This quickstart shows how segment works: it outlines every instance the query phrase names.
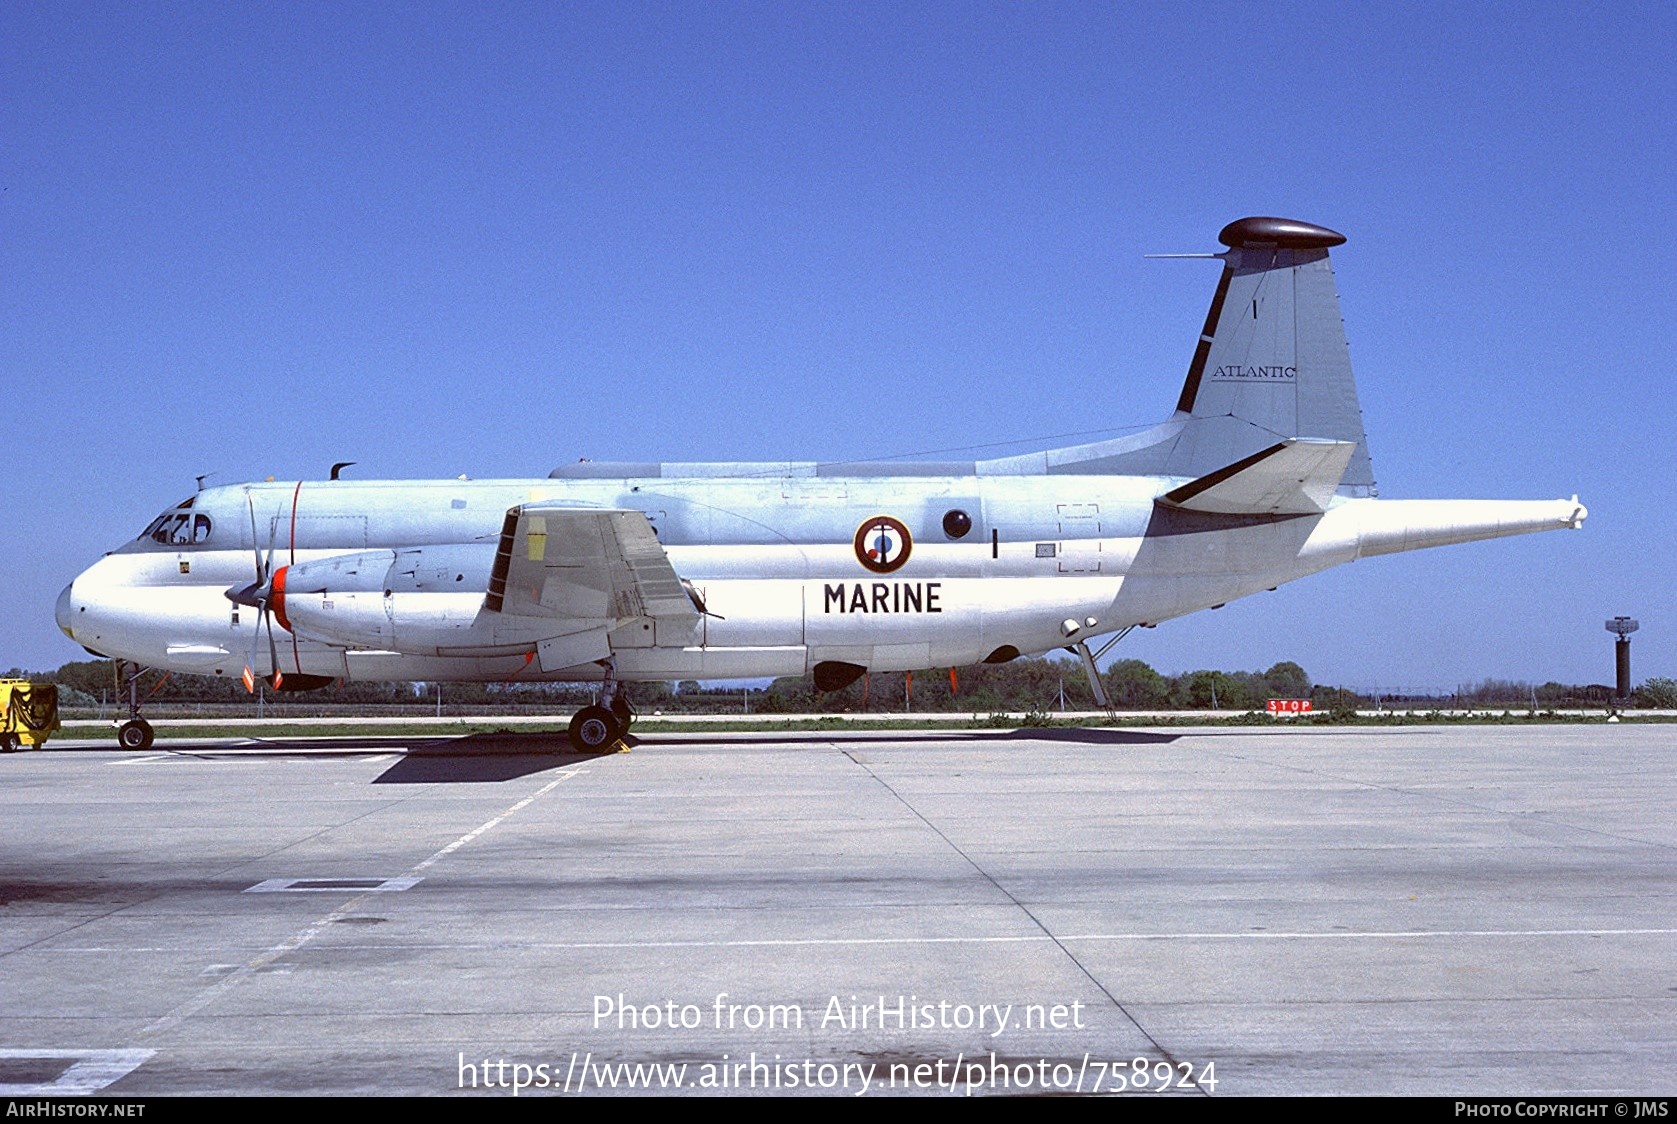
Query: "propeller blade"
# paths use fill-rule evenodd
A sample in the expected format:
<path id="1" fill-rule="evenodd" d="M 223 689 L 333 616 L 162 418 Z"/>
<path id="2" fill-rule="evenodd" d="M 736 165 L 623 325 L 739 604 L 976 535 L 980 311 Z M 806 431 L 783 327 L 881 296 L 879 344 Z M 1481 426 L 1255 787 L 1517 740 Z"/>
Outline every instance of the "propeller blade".
<path id="1" fill-rule="evenodd" d="M 256 677 L 254 668 L 263 630 L 266 626 L 270 659 L 271 683 L 277 691 L 283 682 L 273 630 L 271 606 L 275 596 L 272 567 L 277 537 L 278 519 L 271 520 L 269 541 L 265 558 L 258 542 L 257 520 L 252 493 L 247 488 L 246 495 L 251 524 L 252 542 L 256 580 L 248 585 L 228 588 L 223 594 L 233 603 L 258 608 L 261 614 L 257 622 L 250 653 L 241 677 L 248 692 L 254 694 Z"/>
<path id="2" fill-rule="evenodd" d="M 272 672 L 272 681 L 275 691 L 279 690 L 284 677 L 281 671 L 276 646 L 272 632 L 272 616 L 265 606 L 263 618 L 267 626 L 267 630 Z"/>
<path id="3" fill-rule="evenodd" d="M 265 611 L 257 620 L 250 652 L 243 670 L 242 679 L 248 693 L 252 694 L 256 693 L 254 668 L 261 631 L 262 621 L 266 615 Z"/>
<path id="4" fill-rule="evenodd" d="M 256 519 L 253 496 L 247 487 L 246 495 L 251 525 L 253 553 L 256 571 L 255 577 L 256 583 L 259 587 L 264 581 L 260 552 L 258 546 Z"/>
<path id="5" fill-rule="evenodd" d="M 268 546 L 266 559 L 262 566 L 262 581 L 266 584 L 271 581 L 273 560 L 276 543 L 278 520 L 276 519 L 270 524 L 270 540 Z"/>

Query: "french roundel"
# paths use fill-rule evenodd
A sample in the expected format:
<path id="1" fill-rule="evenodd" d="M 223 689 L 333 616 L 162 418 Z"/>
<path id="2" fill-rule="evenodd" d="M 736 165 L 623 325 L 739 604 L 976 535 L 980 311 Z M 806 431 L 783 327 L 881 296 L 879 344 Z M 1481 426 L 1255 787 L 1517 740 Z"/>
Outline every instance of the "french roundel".
<path id="1" fill-rule="evenodd" d="M 912 539 L 907 527 L 900 521 L 890 516 L 880 515 L 864 521 L 857 530 L 854 541 L 856 558 L 866 569 L 878 573 L 890 573 L 904 565 L 911 554 Z"/>

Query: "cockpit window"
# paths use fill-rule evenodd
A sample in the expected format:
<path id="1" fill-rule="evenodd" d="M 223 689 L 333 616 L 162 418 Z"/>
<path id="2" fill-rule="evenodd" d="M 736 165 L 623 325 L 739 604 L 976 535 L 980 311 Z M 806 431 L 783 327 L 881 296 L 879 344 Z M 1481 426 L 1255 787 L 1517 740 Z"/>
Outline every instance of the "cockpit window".
<path id="1" fill-rule="evenodd" d="M 190 511 L 193 501 L 190 499 L 159 516 L 138 537 L 142 540 L 149 539 L 161 545 L 178 547 L 201 544 L 209 539 L 212 528 L 211 520 L 207 515 Z"/>

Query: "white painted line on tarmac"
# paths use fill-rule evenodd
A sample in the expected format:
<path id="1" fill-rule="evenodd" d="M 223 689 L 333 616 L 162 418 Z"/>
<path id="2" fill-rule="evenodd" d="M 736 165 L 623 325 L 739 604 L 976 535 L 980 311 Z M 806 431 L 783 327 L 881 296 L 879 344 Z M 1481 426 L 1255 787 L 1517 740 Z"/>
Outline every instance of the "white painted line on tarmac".
<path id="1" fill-rule="evenodd" d="M 407 746 L 383 747 L 376 749 L 358 749 L 265 745 L 262 741 L 246 741 L 241 746 L 209 744 L 185 746 L 165 752 L 104 762 L 104 764 L 116 767 L 166 762 L 197 761 L 214 761 L 220 759 L 257 759 L 283 757 L 328 758 L 354 758 L 370 763 L 397 759 L 409 752 Z"/>
<path id="2" fill-rule="evenodd" d="M 766 938 L 719 941 L 694 940 L 565 942 L 510 942 L 382 944 L 367 947 L 398 949 L 527 949 L 550 950 L 688 948 L 812 947 L 1035 944 L 1059 942 L 1249 941 L 1276 940 L 1380 940 L 1518 938 L 1591 938 L 1621 936 L 1677 936 L 1677 928 L 1617 929 L 1527 930 L 1448 930 L 1340 932 L 1336 931 L 1097 933 L 1048 936 L 1040 933 L 1003 936 L 892 937 L 860 938 Z"/>
<path id="3" fill-rule="evenodd" d="M 371 898 L 376 891 L 365 890 L 285 940 L 263 952 L 235 970 L 220 978 L 216 983 L 140 1030 L 142 1036 L 152 1035 L 171 1028 L 205 1008 L 244 978 L 263 972 L 269 966 L 304 946 L 334 923 L 347 916 Z M 429 867 L 504 821 L 563 783 L 586 770 L 582 768 L 560 770 L 553 780 L 483 824 L 450 843 L 412 868 L 405 877 L 418 881 Z"/>
<path id="4" fill-rule="evenodd" d="M 303 757 L 316 758 L 353 757 L 363 759 L 374 757 L 406 754 L 409 747 L 400 746 L 359 749 L 344 747 L 301 746 L 292 744 L 272 744 L 260 739 L 248 741 L 243 748 L 223 748 L 213 745 L 204 745 L 181 751 L 195 757 L 210 759 L 226 757 L 241 758 Z"/>
<path id="5" fill-rule="evenodd" d="M 1642 935 L 1677 936 L 1677 928 L 1640 929 L 1367 931 L 1361 932 L 1281 931 L 1116 933 L 1049 935 L 915 937 L 750 939 L 731 941 L 674 941 L 553 943 L 533 944 L 525 947 L 550 949 L 693 947 L 697 948 L 823 946 L 932 945 L 978 945 L 1083 942 L 1220 941 L 1305 940 L 1383 940 L 1493 938 L 1581 938 Z"/>
<path id="6" fill-rule="evenodd" d="M 552 790 L 564 781 L 585 771 L 582 767 L 561 771 L 553 780 L 539 790 L 510 807 L 500 814 L 454 841 L 412 868 L 409 874 L 416 876 L 456 850 L 485 833 Z"/>
<path id="7" fill-rule="evenodd" d="M 86 1095 L 95 1093 L 125 1076 L 154 1055 L 155 1051 L 150 1049 L 104 1050 L 44 1050 L 13 1048 L 0 1050 L 0 1062 L 11 1062 L 14 1069 L 28 1068 L 31 1062 L 38 1063 L 43 1071 L 57 1071 L 53 1080 L 40 1082 L 0 1083 L 0 1096 L 21 1097 L 40 1097 Z"/>
<path id="8" fill-rule="evenodd" d="M 1038 944 L 1061 942 L 1095 942 L 1323 940 L 1354 941 L 1360 940 L 1521 939 L 1571 939 L 1640 936 L 1677 936 L 1677 928 L 1621 928 L 1617 929 L 1439 930 L 1341 932 L 1335 931 L 1093 933 L 1050 936 L 1039 934 L 980 936 L 840 938 L 765 938 L 722 941 L 694 940 L 554 942 L 537 941 L 387 942 L 364 945 L 344 942 L 333 947 L 348 950 L 373 949 L 397 951 L 452 950 L 554 950 L 692 948 L 819 947 Z M 37 950 L 41 954 L 138 953 L 178 953 L 189 950 L 174 946 L 58 946 Z"/>
<path id="9" fill-rule="evenodd" d="M 271 878 L 246 888 L 242 893 L 340 893 L 345 892 L 384 893 L 405 891 L 423 879 L 418 877 L 372 878 L 347 877 L 343 878 Z"/>

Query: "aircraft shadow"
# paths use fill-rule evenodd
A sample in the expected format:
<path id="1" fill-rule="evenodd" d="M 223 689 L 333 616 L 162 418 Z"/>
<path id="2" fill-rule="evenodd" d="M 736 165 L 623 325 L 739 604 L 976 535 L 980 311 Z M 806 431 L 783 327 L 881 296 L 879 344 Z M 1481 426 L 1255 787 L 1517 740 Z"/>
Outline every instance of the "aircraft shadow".
<path id="1" fill-rule="evenodd" d="M 1057 728 L 1042 728 L 951 730 L 862 731 L 858 730 L 802 731 L 773 736 L 773 744 L 879 744 L 883 741 L 899 741 L 917 743 L 993 743 L 1019 741 L 1045 741 L 1075 744 L 1113 745 L 1141 745 L 1164 744 L 1177 740 L 1181 735 L 1129 729 L 1089 728 Z M 654 747 L 662 745 L 767 745 L 761 734 L 686 734 L 655 734 L 643 739 L 630 737 L 627 744 Z"/>
<path id="2" fill-rule="evenodd" d="M 500 783 L 612 755 L 574 753 L 564 733 L 483 733 L 411 745 L 403 757 L 372 782 L 378 784 Z M 1061 728 L 1005 730 L 939 731 L 903 731 L 900 740 L 921 744 L 993 744 L 1028 741 L 1092 745 L 1157 745 L 1175 741 L 1180 735 L 1125 729 Z M 631 735 L 624 740 L 627 747 L 692 746 L 720 745 L 761 746 L 768 744 L 821 745 L 843 744 L 880 745 L 881 735 L 855 731 L 787 733 L 771 739 L 738 734 L 658 734 L 643 738 Z"/>
<path id="3" fill-rule="evenodd" d="M 411 745 L 404 756 L 372 782 L 376 784 L 489 783 L 508 781 L 580 763 L 610 754 L 576 754 L 564 732 L 481 733 Z"/>

